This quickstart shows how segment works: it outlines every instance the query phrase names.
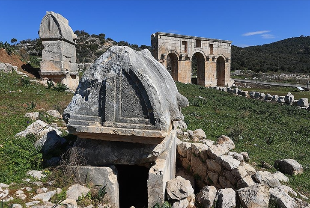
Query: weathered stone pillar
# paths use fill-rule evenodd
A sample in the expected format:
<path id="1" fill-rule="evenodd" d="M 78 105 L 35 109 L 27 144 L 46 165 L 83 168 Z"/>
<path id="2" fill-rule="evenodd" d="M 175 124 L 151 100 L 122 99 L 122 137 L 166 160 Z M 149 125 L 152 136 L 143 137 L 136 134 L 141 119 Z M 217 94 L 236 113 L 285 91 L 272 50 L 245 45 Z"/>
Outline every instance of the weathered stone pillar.
<path id="1" fill-rule="evenodd" d="M 46 78 L 50 79 L 55 82 L 65 84 L 70 90 L 75 90 L 79 82 L 78 72 L 77 68 L 76 59 L 76 54 L 75 41 L 76 37 L 68 23 L 68 20 L 61 15 L 53 12 L 46 12 L 46 14 L 43 18 L 40 25 L 39 35 L 42 41 L 43 47 L 42 56 L 42 60 L 40 64 L 40 73 L 42 78 L 46 77 Z"/>
<path id="2" fill-rule="evenodd" d="M 183 60 L 178 62 L 179 68 L 178 77 L 179 77 L 178 81 L 184 83 L 191 83 L 191 61 L 189 60 Z"/>

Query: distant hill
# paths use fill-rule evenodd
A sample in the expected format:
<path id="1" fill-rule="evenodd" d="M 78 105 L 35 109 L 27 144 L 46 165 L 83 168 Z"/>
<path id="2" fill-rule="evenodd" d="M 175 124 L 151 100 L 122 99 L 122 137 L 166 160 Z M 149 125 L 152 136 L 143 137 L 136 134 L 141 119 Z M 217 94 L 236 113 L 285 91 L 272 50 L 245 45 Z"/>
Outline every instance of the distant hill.
<path id="1" fill-rule="evenodd" d="M 299 72 L 301 73 L 310 72 L 310 36 L 299 36 L 301 37 L 288 38 L 274 43 L 256 46 L 247 47 L 243 48 L 235 46 L 232 46 L 232 63 L 231 70 L 251 70 L 257 72 L 277 71 L 290 72 Z"/>
<path id="2" fill-rule="evenodd" d="M 290 38 L 269 44 L 247 47 L 243 48 L 235 46 L 232 46 L 232 62 L 231 69 L 232 71 L 239 70 L 251 70 L 255 72 L 268 72 L 266 71 L 276 72 L 280 71 L 285 72 L 291 72 L 310 73 L 310 36 L 301 36 L 299 37 Z M 92 63 L 112 45 L 128 46 L 136 50 L 147 49 L 151 50 L 150 46 L 143 45 L 139 46 L 136 44 L 131 44 L 125 41 L 121 41 L 117 42 L 110 38 L 106 38 L 103 33 L 97 35 L 95 34 L 89 34 L 82 30 L 76 30 L 75 33 L 77 36 L 76 45 L 77 63 Z M 0 42 L 0 48 L 6 48 L 8 53 L 13 50 L 18 50 L 18 53 L 21 57 L 22 61 L 30 63 L 33 67 L 38 68 L 42 53 L 42 44 L 39 38 L 33 40 L 29 39 L 20 41 L 19 43 L 12 45 Z"/>
<path id="3" fill-rule="evenodd" d="M 77 34 L 76 47 L 77 63 L 92 63 L 110 47 L 114 45 L 128 46 L 136 50 L 146 49 L 146 48 L 150 49 L 150 46 L 143 45 L 139 46 L 136 44 L 131 44 L 125 41 L 121 41 L 117 42 L 110 38 L 106 38 L 103 33 L 97 35 L 88 33 L 83 30 L 77 30 L 73 33 Z M 41 59 L 42 53 L 42 48 L 43 50 L 42 44 L 40 38 L 32 40 L 31 39 L 23 40 L 16 44 L 16 48 L 27 51 L 28 55 L 35 56 Z"/>

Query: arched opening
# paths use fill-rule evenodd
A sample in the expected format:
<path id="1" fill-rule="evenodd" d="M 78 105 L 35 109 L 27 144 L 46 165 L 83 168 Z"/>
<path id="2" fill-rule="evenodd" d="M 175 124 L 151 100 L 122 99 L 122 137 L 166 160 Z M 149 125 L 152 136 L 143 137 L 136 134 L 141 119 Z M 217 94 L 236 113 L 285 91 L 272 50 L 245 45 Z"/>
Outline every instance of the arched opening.
<path id="1" fill-rule="evenodd" d="M 192 58 L 192 69 L 191 80 L 193 84 L 203 85 L 204 87 L 205 83 L 205 61 L 204 56 L 200 53 L 198 52 L 194 54 Z"/>
<path id="2" fill-rule="evenodd" d="M 168 53 L 167 60 L 167 69 L 168 71 L 171 75 L 173 79 L 173 80 L 178 81 L 178 58 L 176 54 L 172 53 L 170 53 L 169 55 Z"/>
<path id="3" fill-rule="evenodd" d="M 220 56 L 220 57 L 217 58 L 216 67 L 216 74 L 217 82 L 217 86 L 225 86 L 225 62 L 224 58 Z"/>

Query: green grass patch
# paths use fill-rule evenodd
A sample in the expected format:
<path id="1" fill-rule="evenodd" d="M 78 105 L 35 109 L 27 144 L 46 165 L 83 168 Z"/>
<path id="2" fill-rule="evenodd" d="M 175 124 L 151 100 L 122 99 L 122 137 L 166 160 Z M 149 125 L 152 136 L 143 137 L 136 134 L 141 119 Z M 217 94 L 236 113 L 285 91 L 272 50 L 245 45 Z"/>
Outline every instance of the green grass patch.
<path id="1" fill-rule="evenodd" d="M 189 129 L 194 130 L 200 128 L 204 130 L 208 139 L 215 140 L 222 134 L 229 136 L 234 140 L 237 152 L 245 151 L 248 152 L 252 162 L 259 164 L 263 161 L 273 165 L 275 160 L 289 158 L 295 159 L 302 164 L 305 170 L 304 174 L 293 177 L 290 176 L 290 180 L 289 185 L 305 194 L 309 196 L 310 192 L 310 172 L 308 167 L 310 166 L 310 159 L 308 156 L 310 153 L 310 113 L 305 110 L 297 109 L 296 107 L 264 102 L 258 100 L 235 96 L 229 93 L 218 91 L 214 89 L 188 84 L 176 83 L 180 93 L 188 98 L 190 106 L 182 109 L 182 112 Z"/>
<path id="2" fill-rule="evenodd" d="M 42 155 L 39 151 L 34 148 L 35 137 L 30 135 L 25 138 L 15 138 L 14 135 L 23 130 L 33 122 L 28 118 L 24 117 L 25 113 L 38 111 L 41 112 L 39 117 L 48 122 L 52 122 L 51 118 L 42 113 L 51 109 L 55 109 L 61 112 L 61 113 L 71 100 L 73 94 L 49 89 L 39 84 L 32 82 L 29 78 L 18 75 L 16 73 L 8 74 L 0 72 L 0 153 L 0 182 L 4 183 L 17 182 L 21 180 L 25 175 L 26 172 L 31 169 L 41 169 Z"/>

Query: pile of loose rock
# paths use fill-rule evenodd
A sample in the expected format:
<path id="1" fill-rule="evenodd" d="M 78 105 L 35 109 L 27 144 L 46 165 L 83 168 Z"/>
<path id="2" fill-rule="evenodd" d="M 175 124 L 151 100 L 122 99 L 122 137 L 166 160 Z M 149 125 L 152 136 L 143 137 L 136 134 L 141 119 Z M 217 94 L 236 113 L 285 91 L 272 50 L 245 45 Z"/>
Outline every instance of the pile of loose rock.
<path id="1" fill-rule="evenodd" d="M 223 135 L 218 138 L 216 142 L 205 139 L 204 131 L 200 129 L 193 131 L 187 131 L 182 134 L 188 136 L 192 139 L 200 143 L 182 142 L 181 140 L 177 146 L 177 156 L 179 160 L 179 165 L 184 169 L 176 173 L 184 178 L 182 181 L 180 176 L 173 180 L 178 181 L 177 185 L 171 186 L 167 186 L 167 193 L 169 198 L 173 204 L 173 207 L 192 207 L 193 202 L 192 191 L 192 187 L 196 190 L 200 190 L 196 197 L 196 202 L 202 207 L 236 207 L 241 205 L 243 207 L 268 207 L 270 202 L 276 204 L 280 207 L 310 207 L 307 203 L 301 200 L 307 198 L 289 187 L 280 183 L 283 182 L 288 182 L 289 178 L 282 173 L 293 175 L 301 174 L 303 170 L 302 166 L 294 160 L 290 159 L 286 159 L 275 162 L 275 166 L 279 171 L 273 173 L 266 171 L 256 171 L 254 167 L 249 164 L 249 155 L 245 152 L 239 153 L 230 151 L 235 148 L 233 141 L 228 137 Z M 179 189 L 180 194 L 174 194 L 178 192 L 174 190 L 170 191 L 171 187 Z M 187 206 L 179 205 L 177 204 L 185 204 L 186 201 Z M 185 198 L 184 192 L 188 193 Z"/>
<path id="2" fill-rule="evenodd" d="M 23 186 L 20 188 L 16 189 L 14 184 L 9 185 L 0 183 L 0 199 L 4 202 L 8 202 L 14 200 L 21 200 L 26 203 L 24 204 L 26 207 L 41 208 L 61 208 L 72 207 L 70 208 L 80 207 L 77 203 L 78 200 L 84 197 L 91 191 L 88 187 L 77 184 L 72 185 L 66 189 L 56 188 L 53 185 L 53 181 L 47 182 L 42 182 L 46 175 L 41 171 L 32 170 L 27 172 L 28 178 L 24 179 Z M 21 204 L 16 203 L 11 206 L 13 208 L 20 208 L 25 207 Z M 96 206 L 101 208 L 106 207 L 104 208 L 112 207 L 108 204 Z M 84 206 L 90 208 L 95 206 L 90 205 L 88 206 Z M 57 199 L 57 195 L 58 198 L 62 197 L 65 199 Z"/>
<path id="3" fill-rule="evenodd" d="M 310 207 L 310 205 L 304 201 L 307 197 L 287 186 L 282 184 L 289 180 L 285 174 L 296 175 L 303 173 L 303 167 L 296 161 L 292 159 L 287 159 L 275 161 L 274 167 L 280 171 L 273 173 L 266 171 L 256 171 L 255 168 L 248 163 L 250 159 L 248 154 L 244 152 L 239 153 L 231 151 L 235 148 L 234 142 L 228 137 L 223 135 L 215 141 L 207 140 L 204 130 L 198 129 L 194 131 L 188 130 L 184 132 L 178 129 L 179 136 L 183 141 L 178 140 L 177 149 L 178 169 L 176 178 L 167 182 L 166 191 L 168 200 L 174 208 L 193 207 L 197 206 L 202 207 L 240 207 L 251 208 L 268 207 L 270 203 L 275 204 L 280 207 Z M 41 181 L 45 176 L 44 172 L 38 171 L 28 171 L 29 178 L 25 179 L 24 186 L 15 191 L 14 185 L 0 184 L 0 199 L 5 202 L 20 199 L 26 202 L 26 207 L 78 207 L 77 204 L 78 199 L 88 194 L 90 189 L 79 184 L 75 184 L 64 190 L 58 187 L 53 186 L 53 181 L 43 183 Z M 40 120 L 36 120 L 39 116 L 38 112 L 24 115 L 36 121 L 29 126 L 23 131 L 15 136 L 25 136 L 29 134 L 37 135 L 38 139 L 35 145 L 46 153 L 53 149 L 59 148 L 65 143 L 65 139 L 60 136 L 64 129 L 55 124 L 50 125 Z M 51 201 L 53 197 L 61 194 L 65 192 L 65 200 L 56 203 Z M 56 110 L 51 110 L 46 113 L 56 118 L 62 117 Z M 178 124 L 184 129 L 187 128 L 185 123 Z M 19 204 L 14 204 L 13 207 L 23 207 Z M 59 162 L 60 158 L 54 158 L 53 161 Z M 109 205 L 105 205 L 101 207 L 109 207 Z M 193 193 L 196 189 L 196 195 Z"/>
<path id="4" fill-rule="evenodd" d="M 294 96 L 292 93 L 288 92 L 286 96 L 282 96 L 267 94 L 260 92 L 255 92 L 251 91 L 251 92 L 241 90 L 241 89 L 236 88 L 218 87 L 214 87 L 214 89 L 222 91 L 231 93 L 237 95 L 245 97 L 249 97 L 251 98 L 260 100 L 268 102 L 275 102 L 275 103 L 291 105 L 296 106 L 302 109 L 306 109 L 310 110 L 309 105 L 308 98 L 302 98 L 298 100 L 294 100 Z"/>

